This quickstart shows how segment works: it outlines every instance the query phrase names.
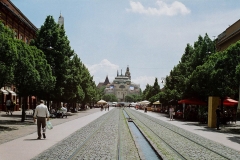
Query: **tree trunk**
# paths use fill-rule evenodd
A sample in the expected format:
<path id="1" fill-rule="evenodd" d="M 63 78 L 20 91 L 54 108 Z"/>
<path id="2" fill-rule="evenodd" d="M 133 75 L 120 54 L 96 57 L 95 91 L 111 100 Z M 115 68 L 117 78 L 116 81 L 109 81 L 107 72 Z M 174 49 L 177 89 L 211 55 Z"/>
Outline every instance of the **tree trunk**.
<path id="1" fill-rule="evenodd" d="M 26 118 L 26 112 L 25 111 L 27 110 L 25 110 L 27 103 L 27 98 L 25 95 L 23 98 L 23 102 L 21 103 L 23 103 L 21 107 L 22 107 L 22 117 L 21 122 L 24 122 Z"/>
<path id="2" fill-rule="evenodd" d="M 85 102 L 83 102 L 81 106 L 81 110 L 85 110 Z"/>

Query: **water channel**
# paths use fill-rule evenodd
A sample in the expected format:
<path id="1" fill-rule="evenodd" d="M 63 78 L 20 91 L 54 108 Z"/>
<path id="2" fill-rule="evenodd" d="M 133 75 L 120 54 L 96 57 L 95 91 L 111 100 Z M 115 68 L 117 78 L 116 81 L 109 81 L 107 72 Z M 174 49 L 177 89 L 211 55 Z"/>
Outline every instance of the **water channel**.
<path id="1" fill-rule="evenodd" d="M 144 136 L 137 127 L 132 121 L 125 111 L 123 109 L 123 112 L 125 116 L 129 121 L 128 120 L 128 125 L 130 129 L 132 135 L 136 144 L 138 147 L 140 154 L 144 156 L 146 158 L 144 159 L 158 160 L 162 158 L 155 152 L 155 151 L 150 144 L 146 139 Z"/>

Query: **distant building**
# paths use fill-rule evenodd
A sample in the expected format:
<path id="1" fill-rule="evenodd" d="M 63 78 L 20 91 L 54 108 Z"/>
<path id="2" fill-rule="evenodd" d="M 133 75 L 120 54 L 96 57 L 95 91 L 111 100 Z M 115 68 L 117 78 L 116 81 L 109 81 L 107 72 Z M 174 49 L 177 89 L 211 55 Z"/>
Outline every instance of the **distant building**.
<path id="1" fill-rule="evenodd" d="M 140 85 L 133 82 L 131 82 L 131 74 L 129 70 L 129 68 L 128 66 L 124 75 L 123 75 L 121 70 L 121 72 L 120 76 L 117 70 L 117 75 L 113 81 L 112 83 L 109 83 L 108 77 L 106 77 L 105 82 L 100 83 L 99 82 L 98 87 L 102 86 L 106 87 L 105 90 L 105 94 L 114 94 L 117 98 L 119 102 L 124 102 L 125 100 L 125 96 L 129 95 L 133 95 L 134 94 L 139 95 L 140 93 Z"/>
<path id="2" fill-rule="evenodd" d="M 0 19 L 4 25 L 9 27 L 9 28 L 13 30 L 16 38 L 22 40 L 26 43 L 28 44 L 30 41 L 30 40 L 35 38 L 37 30 L 38 30 L 22 12 L 9 0 L 0 0 Z"/>
<path id="3" fill-rule="evenodd" d="M 61 12 L 58 20 L 58 24 L 61 26 L 62 24 L 64 27 L 64 18 L 61 14 Z"/>
<path id="4" fill-rule="evenodd" d="M 240 19 L 237 21 L 226 29 L 226 30 L 219 35 L 218 36 L 216 40 L 216 51 L 222 51 L 226 49 L 232 44 L 236 43 L 239 39 L 240 41 Z"/>

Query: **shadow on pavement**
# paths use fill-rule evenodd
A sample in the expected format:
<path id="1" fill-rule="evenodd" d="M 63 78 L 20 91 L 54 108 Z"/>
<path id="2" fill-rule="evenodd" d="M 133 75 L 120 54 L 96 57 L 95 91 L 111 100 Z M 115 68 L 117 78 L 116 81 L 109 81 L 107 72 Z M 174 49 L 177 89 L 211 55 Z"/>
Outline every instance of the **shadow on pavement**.
<path id="1" fill-rule="evenodd" d="M 240 144 L 240 137 L 234 136 L 232 137 L 228 137 L 229 140 L 236 143 Z"/>
<path id="2" fill-rule="evenodd" d="M 39 139 L 36 138 L 32 139 L 24 139 L 24 141 L 34 141 L 37 140 L 35 141 L 44 140 L 46 139 Z"/>
<path id="3" fill-rule="evenodd" d="M 19 130 L 17 128 L 11 127 L 0 126 L 0 131 L 6 131 Z"/>

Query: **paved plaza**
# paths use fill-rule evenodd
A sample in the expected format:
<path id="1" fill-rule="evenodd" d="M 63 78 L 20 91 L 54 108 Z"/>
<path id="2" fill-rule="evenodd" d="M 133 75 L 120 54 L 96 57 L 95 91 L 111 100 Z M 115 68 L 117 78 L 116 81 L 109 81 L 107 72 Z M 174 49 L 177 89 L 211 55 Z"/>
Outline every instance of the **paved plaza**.
<path id="1" fill-rule="evenodd" d="M 33 123 L 30 115 L 32 111 L 27 111 L 29 112 L 26 120 L 23 124 L 19 122 L 21 119 L 21 112 L 14 112 L 12 117 L 7 115 L 3 112 L 0 113 L 0 125 L 9 129 L 6 131 L 1 131 L 0 136 L 0 159 L 2 160 L 17 159 L 22 160 L 31 159 L 35 157 L 44 151 L 55 145 L 75 132 L 103 115 L 109 111 L 102 111 L 98 108 L 90 109 L 85 111 L 81 111 L 65 118 L 52 119 L 51 121 L 55 127 L 53 129 L 47 131 L 47 138 L 44 140 L 36 140 L 37 136 L 36 129 L 36 124 Z M 186 122 L 177 120 L 171 121 L 167 118 L 165 114 L 162 114 L 154 112 L 148 112 L 144 113 L 164 121 L 201 136 L 222 144 L 226 146 L 234 149 L 240 153 L 240 136 L 239 132 L 234 132 L 240 130 L 240 125 L 239 121 L 235 124 L 224 126 L 219 132 L 215 129 L 206 127 L 206 124 L 199 124 L 196 122 Z M 143 112 L 142 110 L 138 110 L 138 112 Z M 110 110 L 114 108 L 110 108 Z"/>

